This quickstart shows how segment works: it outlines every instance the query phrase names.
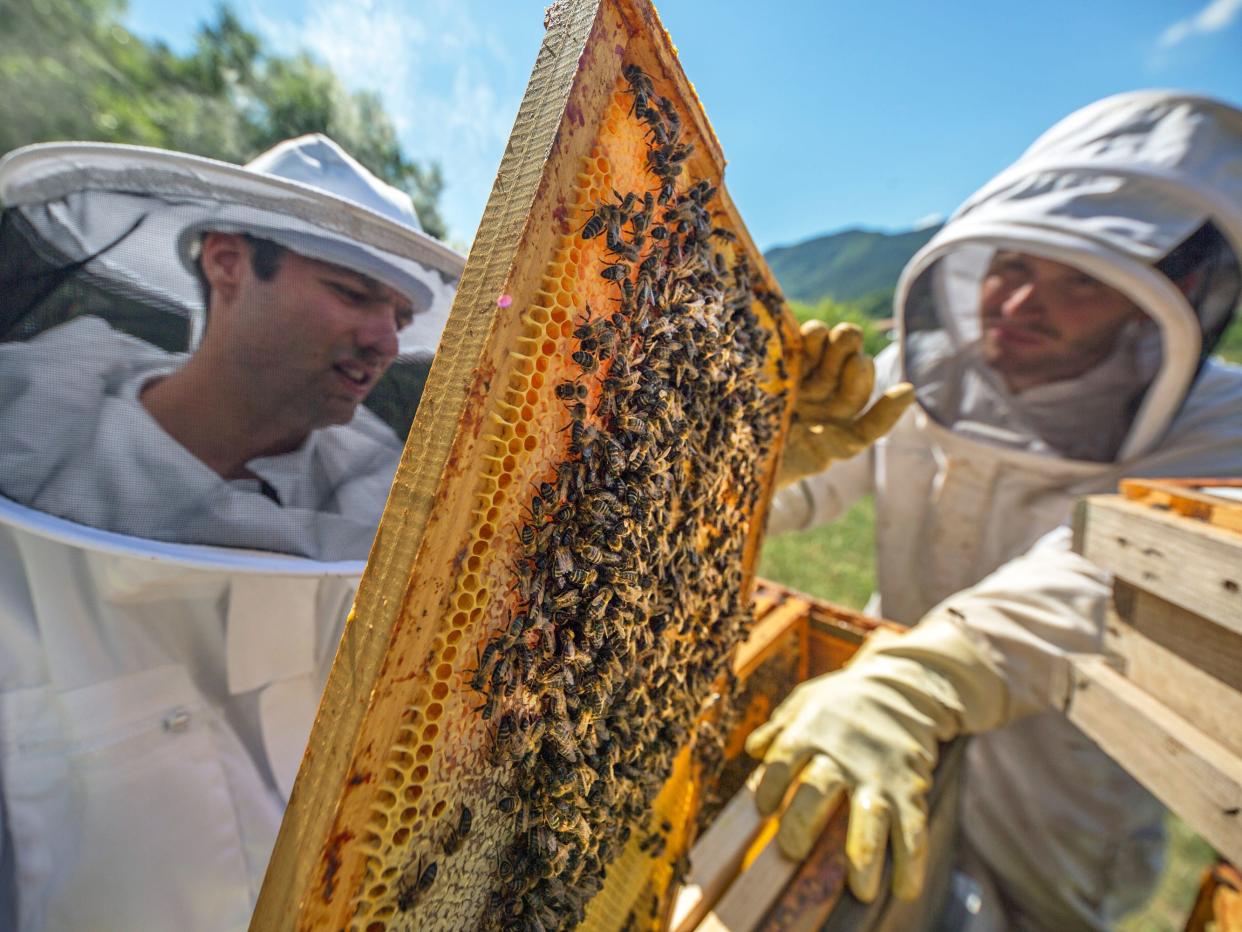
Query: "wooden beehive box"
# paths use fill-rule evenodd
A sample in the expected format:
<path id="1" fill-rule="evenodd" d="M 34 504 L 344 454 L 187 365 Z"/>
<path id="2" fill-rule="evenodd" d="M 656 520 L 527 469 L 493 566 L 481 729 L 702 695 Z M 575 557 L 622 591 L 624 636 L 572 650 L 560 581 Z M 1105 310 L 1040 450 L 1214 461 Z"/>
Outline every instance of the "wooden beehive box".
<path id="1" fill-rule="evenodd" d="M 545 39 L 469 259 L 318 714 L 251 925 L 257 929 L 432 929 L 656 926 L 662 922 L 695 825 L 704 773 L 719 768 L 729 727 L 735 649 L 751 627 L 752 571 L 797 373 L 784 360 L 797 330 L 722 183 L 724 156 L 647 0 L 572 0 L 550 8 Z"/>
<path id="2" fill-rule="evenodd" d="M 1075 549 L 1114 575 L 1113 604 L 1105 635 L 1106 657 L 1076 657 L 1063 704 L 1070 719 L 1223 855 L 1242 864 L 1242 480 L 1130 480 L 1122 483 L 1121 495 L 1089 497 L 1080 505 L 1075 528 Z"/>

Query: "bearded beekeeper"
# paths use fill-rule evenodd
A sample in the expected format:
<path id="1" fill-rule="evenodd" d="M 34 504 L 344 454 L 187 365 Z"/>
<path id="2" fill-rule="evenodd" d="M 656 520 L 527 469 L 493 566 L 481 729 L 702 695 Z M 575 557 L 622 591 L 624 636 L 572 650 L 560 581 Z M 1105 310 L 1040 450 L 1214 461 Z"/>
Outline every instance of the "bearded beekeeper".
<path id="1" fill-rule="evenodd" d="M 416 399 L 444 325 L 464 259 L 423 233 L 409 196 L 382 182 L 325 136 L 307 136 L 280 144 L 244 168 L 177 153 L 123 146 L 70 143 L 21 148 L 0 162 L 0 279 L 0 553 L 0 871 L 0 927 L 27 929 L 245 929 L 346 616 L 385 501 Z"/>
<path id="2" fill-rule="evenodd" d="M 1208 357 L 1238 307 L 1242 234 L 1242 111 L 1214 100 L 1170 92 L 1137 92 L 1109 98 L 1071 115 L 1043 135 L 1017 162 L 968 200 L 904 270 L 895 297 L 900 339 L 875 359 L 875 384 L 888 390 L 862 418 L 855 414 L 873 391 L 857 331 L 809 329 L 803 387 L 788 448 L 770 529 L 802 528 L 832 519 L 863 493 L 876 493 L 878 599 L 871 610 L 912 627 L 904 635 L 873 639 L 847 668 L 802 684 L 748 740 L 748 749 L 768 763 L 756 796 L 759 809 L 771 811 L 792 791 L 777 838 L 788 855 L 804 856 L 837 803 L 848 794 L 847 851 L 850 887 L 863 901 L 876 898 L 886 857 L 891 859 L 892 893 L 900 900 L 920 895 L 928 854 L 926 796 L 941 742 L 970 734 L 960 801 L 956 862 L 973 895 L 955 929 L 1104 930 L 1148 897 L 1158 873 L 1163 845 L 1161 806 L 1054 708 L 1070 652 L 1100 652 L 1110 580 L 1071 549 L 1071 506 L 1083 494 L 1113 491 L 1122 476 L 1242 476 L 1242 370 Z M 906 402 L 909 389 L 917 399 L 887 436 L 855 458 L 827 465 L 868 446 Z"/>

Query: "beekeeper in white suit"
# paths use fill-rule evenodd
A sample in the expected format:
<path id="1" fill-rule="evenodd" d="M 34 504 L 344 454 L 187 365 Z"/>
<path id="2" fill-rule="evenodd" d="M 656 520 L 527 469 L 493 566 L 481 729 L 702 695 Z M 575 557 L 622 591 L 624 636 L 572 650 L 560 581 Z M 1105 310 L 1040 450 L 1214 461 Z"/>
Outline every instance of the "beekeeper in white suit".
<path id="1" fill-rule="evenodd" d="M 850 887 L 864 900 L 876 897 L 887 852 L 893 860 L 892 891 L 907 900 L 919 894 L 928 857 L 926 796 L 941 741 L 974 734 L 968 747 L 959 819 L 958 866 L 973 886 L 971 929 L 1104 930 L 1151 894 L 1162 849 L 1162 807 L 1054 708 L 1070 652 L 1099 651 L 1110 586 L 1108 576 L 1070 550 L 1071 505 L 1083 494 L 1112 491 L 1123 476 L 1242 476 L 1242 370 L 1207 357 L 1238 306 L 1242 224 L 1242 112 L 1219 102 L 1174 92 L 1138 92 L 1105 99 L 1064 119 L 963 206 L 906 267 L 895 295 L 900 339 L 875 360 L 878 386 L 911 381 L 918 403 L 867 453 L 820 472 L 830 460 L 867 445 L 876 431 L 858 432 L 851 413 L 871 389 L 855 333 L 809 333 L 807 376 L 786 455 L 785 488 L 777 497 L 771 527 L 777 531 L 831 520 L 860 495 L 876 492 L 878 601 L 872 610 L 912 627 L 905 635 L 874 639 L 847 668 L 801 685 L 747 743 L 768 762 L 757 805 L 768 811 L 794 786 L 778 839 L 788 854 L 804 855 L 843 792 L 849 796 L 848 858 Z M 893 407 L 905 391 L 894 387 L 881 402 Z"/>
<path id="2" fill-rule="evenodd" d="M 361 404 L 394 362 L 431 359 L 464 261 L 421 231 L 410 197 L 381 182 L 326 137 L 309 136 L 283 143 L 244 168 L 171 152 L 94 144 L 53 144 L 17 150 L 0 163 L 7 306 L 0 310 L 9 341 L 0 345 L 0 780 L 2 791 L 0 927 L 28 929 L 240 929 L 246 927 L 342 627 L 393 476 L 403 439 Z M 116 329 L 93 312 L 162 332 L 188 315 L 194 352 L 175 354 Z"/>

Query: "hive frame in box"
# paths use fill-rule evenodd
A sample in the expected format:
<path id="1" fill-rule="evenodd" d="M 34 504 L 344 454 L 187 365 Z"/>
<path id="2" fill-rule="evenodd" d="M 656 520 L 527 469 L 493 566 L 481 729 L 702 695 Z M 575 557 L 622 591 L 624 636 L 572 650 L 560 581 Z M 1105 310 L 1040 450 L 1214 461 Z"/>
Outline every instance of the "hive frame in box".
<path id="1" fill-rule="evenodd" d="M 1105 654 L 1073 656 L 1060 701 L 1069 719 L 1229 860 L 1242 861 L 1242 833 L 1238 829 L 1242 804 L 1242 743 L 1236 724 L 1242 717 L 1242 503 L 1238 497 L 1242 481 L 1231 479 L 1143 480 L 1123 480 L 1120 495 L 1090 496 L 1079 503 L 1074 526 L 1074 549 L 1113 575 L 1114 592 L 1104 635 Z"/>
<path id="2" fill-rule="evenodd" d="M 450 742 L 438 733 L 454 720 L 445 709 L 467 688 L 470 650 L 481 649 L 488 586 L 505 586 L 487 562 L 493 542 L 517 535 L 519 522 L 506 523 L 497 500 L 478 498 L 488 458 L 518 470 L 525 454 L 543 455 L 542 433 L 504 434 L 520 445 L 510 458 L 496 448 L 497 431 L 513 431 L 520 402 L 507 393 L 518 370 L 529 376 L 533 349 L 558 326 L 565 342 L 582 319 L 579 308 L 552 304 L 556 287 L 550 269 L 571 278 L 598 255 L 589 244 L 571 247 L 593 209 L 609 197 L 612 177 L 636 171 L 595 152 L 602 128 L 635 116 L 618 103 L 623 66 L 636 64 L 654 80 L 653 94 L 671 97 L 695 152 L 685 159 L 686 176 L 716 186 L 712 220 L 736 238 L 721 248 L 732 268 L 745 255 L 756 287 L 752 312 L 775 340 L 763 360 L 764 388 L 776 401 L 780 433 L 787 427 L 797 373 L 785 367 L 775 346 L 797 339 L 796 328 L 780 302 L 774 282 L 720 181 L 724 166 L 721 150 L 653 10 L 645 0 L 573 0 L 550 8 L 545 38 L 466 268 L 324 696 L 252 921 L 253 929 L 432 927 L 468 927 L 479 922 L 488 902 L 479 884 L 455 883 L 451 863 L 438 871 L 433 853 L 381 872 L 377 853 L 405 846 L 461 847 L 453 837 L 462 793 L 484 796 L 495 768 L 461 762 L 480 748 Z M 753 467 L 754 493 L 732 495 L 736 502 L 754 501 L 740 551 L 738 590 L 749 590 L 779 444 L 759 448 Z M 475 810 L 469 849 L 489 847 L 493 861 L 505 847 L 490 812 L 505 800 L 485 799 Z M 531 388 L 531 423 L 543 423 L 550 384 Z M 687 824 L 668 832 L 669 859 L 688 843 Z M 696 802 L 691 791 L 676 799 L 678 818 L 688 822 Z M 598 928 L 621 924 L 622 916 L 587 916 Z M 684 753 L 677 758 L 682 788 L 691 786 Z M 455 801 L 421 812 L 435 794 Z M 435 911 L 442 900 L 460 911 L 451 917 Z M 462 594 L 462 580 L 470 576 L 476 587 Z M 571 195 L 587 189 L 590 203 Z"/>

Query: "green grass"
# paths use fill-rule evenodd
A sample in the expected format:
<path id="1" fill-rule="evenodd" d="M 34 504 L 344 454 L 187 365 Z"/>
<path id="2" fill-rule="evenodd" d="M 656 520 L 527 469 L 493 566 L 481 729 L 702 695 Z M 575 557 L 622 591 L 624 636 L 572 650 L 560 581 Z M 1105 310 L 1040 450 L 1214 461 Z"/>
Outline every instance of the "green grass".
<path id="1" fill-rule="evenodd" d="M 1118 932 L 1180 932 L 1184 927 L 1198 892 L 1203 873 L 1215 860 L 1213 849 L 1178 818 L 1170 813 L 1165 819 L 1169 842 L 1166 854 L 1166 867 L 1148 904 L 1142 909 L 1127 916 L 1118 923 Z"/>
<path id="2" fill-rule="evenodd" d="M 792 588 L 851 608 L 862 608 L 874 586 L 874 505 L 870 497 L 856 504 L 836 522 L 806 531 L 768 537 L 760 558 L 759 575 Z M 1166 818 L 1170 840 L 1166 856 L 1166 868 L 1147 907 L 1125 918 L 1118 926 L 1119 932 L 1175 932 L 1182 929 L 1195 899 L 1202 873 L 1213 860 L 1212 849 L 1172 814 Z"/>
<path id="3" fill-rule="evenodd" d="M 857 503 L 835 522 L 804 531 L 768 537 L 762 550 L 758 575 L 797 590 L 850 608 L 861 609 L 871 594 L 874 584 L 874 503 L 869 497 Z"/>

